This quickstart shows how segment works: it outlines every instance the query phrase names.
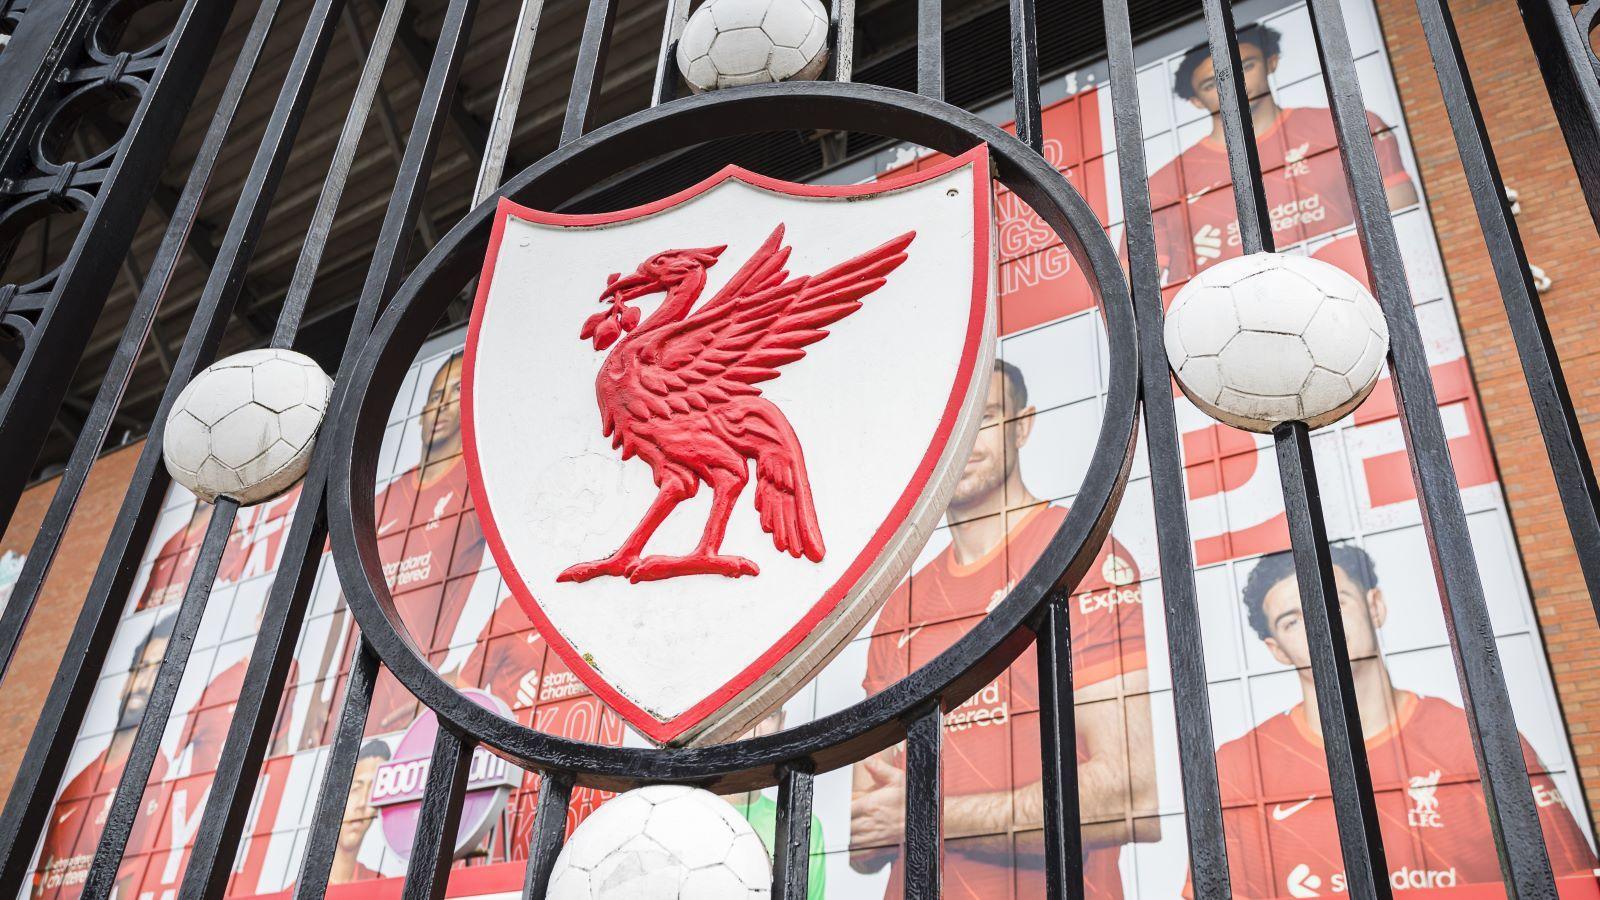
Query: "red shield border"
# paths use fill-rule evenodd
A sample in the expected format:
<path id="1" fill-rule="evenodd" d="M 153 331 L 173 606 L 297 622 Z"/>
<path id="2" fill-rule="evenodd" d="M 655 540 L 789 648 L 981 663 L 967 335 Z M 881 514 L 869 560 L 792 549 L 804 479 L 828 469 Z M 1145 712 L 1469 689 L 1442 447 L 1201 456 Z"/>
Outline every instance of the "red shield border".
<path id="1" fill-rule="evenodd" d="M 993 197 L 987 147 L 982 146 L 922 171 L 878 182 L 849 185 L 807 185 L 776 179 L 730 165 L 690 188 L 651 203 L 614 212 L 594 214 L 562 214 L 530 209 L 503 198 L 499 201 L 468 328 L 462 378 L 464 454 L 481 527 L 502 577 L 541 635 L 575 676 L 633 727 L 658 744 L 669 744 L 729 706 L 776 670 L 835 609 L 876 560 L 926 490 L 942 455 L 952 438 L 979 356 L 990 289 Z M 932 441 L 890 513 L 835 584 L 779 640 L 723 686 L 678 715 L 664 721 L 634 703 L 611 684 L 556 630 L 509 555 L 487 497 L 477 450 L 474 388 L 479 332 L 507 220 L 511 216 L 545 225 L 582 227 L 612 224 L 659 213 L 734 179 L 769 191 L 799 198 L 836 198 L 868 196 L 898 190 L 940 177 L 971 164 L 974 178 L 974 272 L 968 328 L 957 378 Z"/>

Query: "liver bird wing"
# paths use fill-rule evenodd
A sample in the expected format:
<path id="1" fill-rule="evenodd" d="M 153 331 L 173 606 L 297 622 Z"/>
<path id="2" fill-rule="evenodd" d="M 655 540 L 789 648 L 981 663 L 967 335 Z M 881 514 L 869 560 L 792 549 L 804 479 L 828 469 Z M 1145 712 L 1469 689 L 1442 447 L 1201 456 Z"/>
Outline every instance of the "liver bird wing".
<path id="1" fill-rule="evenodd" d="M 915 237 L 914 230 L 816 275 L 789 278 L 785 267 L 791 249 L 783 245 L 784 226 L 779 225 L 752 257 L 712 299 L 675 326 L 661 331 L 652 352 L 641 356 L 640 383 L 657 398 L 650 405 L 666 404 L 672 410 L 704 409 L 727 401 L 730 397 L 760 394 L 756 384 L 778 377 L 780 367 L 804 357 L 804 348 L 828 336 L 827 328 L 861 307 L 861 299 L 881 287 L 889 274 L 906 260 L 906 249 Z"/>

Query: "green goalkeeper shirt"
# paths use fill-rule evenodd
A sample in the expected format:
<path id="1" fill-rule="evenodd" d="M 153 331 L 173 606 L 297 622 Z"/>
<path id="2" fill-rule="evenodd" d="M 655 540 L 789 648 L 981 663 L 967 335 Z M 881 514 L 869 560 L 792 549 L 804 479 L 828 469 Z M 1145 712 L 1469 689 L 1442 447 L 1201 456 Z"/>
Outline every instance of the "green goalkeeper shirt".
<path id="1" fill-rule="evenodd" d="M 770 855 L 773 851 L 775 836 L 777 808 L 776 802 L 764 793 L 756 792 L 750 802 L 734 804 L 761 838 Z M 825 895 L 825 874 L 822 827 L 819 819 L 814 814 L 811 821 L 809 855 L 808 900 L 822 900 Z"/>

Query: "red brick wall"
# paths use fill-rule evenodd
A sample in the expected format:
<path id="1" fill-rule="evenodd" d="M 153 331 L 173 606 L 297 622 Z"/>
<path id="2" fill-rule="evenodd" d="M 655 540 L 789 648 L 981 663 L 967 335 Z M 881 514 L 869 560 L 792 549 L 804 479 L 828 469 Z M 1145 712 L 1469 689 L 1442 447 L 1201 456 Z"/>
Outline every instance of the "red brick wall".
<path id="1" fill-rule="evenodd" d="M 0 685 L 0 734 L 7 737 L 0 741 L 0 797 L 8 794 L 16 771 L 86 594 L 139 455 L 142 442 L 106 454 L 92 469 L 40 599 L 30 619 L 4 683 Z M 0 555 L 9 550 L 26 555 L 59 479 L 52 479 L 26 490 L 0 545 Z"/>
<path id="2" fill-rule="evenodd" d="M 1600 631 L 1580 573 L 1473 206 L 1413 0 L 1377 0 L 1384 31 L 1489 430 L 1530 581 L 1537 618 L 1545 640 L 1593 819 L 1600 820 L 1600 652 Z M 1454 0 L 1451 5 L 1505 182 L 1519 194 L 1522 209 L 1518 222 L 1530 262 L 1544 270 L 1555 282 L 1542 299 L 1590 448 L 1600 448 L 1600 349 L 1590 281 L 1600 246 L 1515 4 L 1501 0 Z"/>

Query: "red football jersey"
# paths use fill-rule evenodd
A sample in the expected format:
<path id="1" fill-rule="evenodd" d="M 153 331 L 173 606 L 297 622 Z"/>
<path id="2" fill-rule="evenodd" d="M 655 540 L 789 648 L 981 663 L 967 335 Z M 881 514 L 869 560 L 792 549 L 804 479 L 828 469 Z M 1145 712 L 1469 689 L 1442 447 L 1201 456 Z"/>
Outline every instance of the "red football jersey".
<path id="1" fill-rule="evenodd" d="M 415 467 L 401 474 L 380 491 L 375 500 L 378 541 L 385 577 L 403 621 L 412 638 L 424 652 L 449 646 L 484 557 L 485 541 L 468 491 L 467 468 L 461 456 L 427 468 Z M 416 712 L 415 700 L 392 676 L 378 680 L 369 712 L 367 732 L 375 734 L 406 727 Z"/>
<path id="2" fill-rule="evenodd" d="M 966 565 L 956 562 L 953 544 L 918 571 L 888 599 L 874 628 L 863 685 L 869 694 L 879 692 L 943 652 L 1001 600 L 1037 559 L 1067 516 L 1066 508 L 1042 505 L 1023 513 L 1003 543 L 983 558 Z M 1037 721 L 1012 728 L 1015 715 L 1037 713 L 1039 698 L 1036 654 L 1031 645 L 1009 670 L 944 717 L 943 786 L 947 797 L 1010 791 L 1043 779 Z M 1126 549 L 1111 538 L 1072 597 L 1070 616 L 1075 684 L 1079 689 L 1146 666 L 1142 603 L 1138 571 Z M 1024 850 L 1010 847 L 988 848 L 992 840 L 947 841 L 944 865 L 945 897 L 1006 897 L 1015 876 L 1017 897 L 1044 896 L 1042 857 Z M 1120 848 L 1093 849 L 1085 854 L 1085 885 L 1090 898 L 1121 898 Z M 898 897 L 902 890 L 898 860 L 886 896 Z"/>
<path id="3" fill-rule="evenodd" d="M 210 516 L 208 511 L 205 516 L 194 519 L 167 539 L 158 552 L 148 579 L 136 605 L 138 611 L 181 601 L 193 574 Z M 236 524 L 228 539 L 215 581 L 217 585 L 231 584 L 239 580 L 249 553 L 247 523 Z"/>
<path id="4" fill-rule="evenodd" d="M 1476 883 L 1500 883 L 1501 877 L 1464 710 L 1445 700 L 1397 691 L 1396 720 L 1387 730 L 1365 741 L 1391 883 L 1395 889 L 1440 889 Z M 1236 896 L 1256 898 L 1342 893 L 1346 888 L 1322 738 L 1307 725 L 1303 706 L 1296 706 L 1219 749 L 1217 760 L 1232 885 Z M 1597 863 L 1585 836 L 1526 739 L 1521 741 L 1554 873 L 1559 876 L 1591 872 Z"/>
<path id="5" fill-rule="evenodd" d="M 175 761 L 181 762 L 185 754 L 189 755 L 187 774 L 197 775 L 215 771 L 239 700 L 250 660 L 246 656 L 213 677 L 185 722 L 183 735 Z M 288 719 L 281 714 L 277 716 L 266 756 L 271 757 L 289 752 L 286 732 Z M 291 660 L 280 712 L 292 706 L 298 674 L 298 661 Z"/>
<path id="6" fill-rule="evenodd" d="M 94 758 L 68 782 L 56 801 L 34 873 L 29 897 L 66 900 L 80 896 L 127 760 L 125 755 L 109 761 L 109 748 Z M 157 753 L 145 799 L 134 822 L 118 878 L 119 895 L 129 896 L 143 869 L 143 856 L 153 851 L 159 842 L 163 807 L 160 783 L 168 772 L 165 755 Z"/>
<path id="7" fill-rule="evenodd" d="M 538 703 L 544 664 L 546 645 L 538 632 L 530 627 L 514 633 L 496 635 L 496 623 L 521 615 L 520 607 L 514 598 L 503 599 L 481 634 L 473 651 L 462 668 L 463 677 L 504 702 L 514 710 L 530 707 Z"/>
<path id="8" fill-rule="evenodd" d="M 1281 247 L 1353 225 L 1354 217 L 1330 109 L 1306 107 L 1283 109 L 1277 121 L 1256 137 L 1275 239 Z M 1241 254 L 1236 208 L 1225 145 L 1208 135 L 1149 178 L 1158 256 L 1168 285 L 1186 280 L 1210 265 Z M 1378 116 L 1368 112 L 1368 121 L 1386 188 L 1410 182 L 1395 136 Z"/>
<path id="9" fill-rule="evenodd" d="M 378 540 L 385 578 L 415 642 L 426 650 L 448 646 L 470 592 L 473 579 L 482 562 L 485 543 L 469 493 L 466 465 L 461 457 L 430 466 L 426 472 L 416 467 L 402 474 L 381 491 L 375 501 Z"/>

